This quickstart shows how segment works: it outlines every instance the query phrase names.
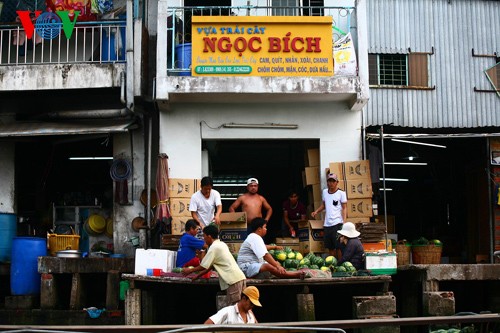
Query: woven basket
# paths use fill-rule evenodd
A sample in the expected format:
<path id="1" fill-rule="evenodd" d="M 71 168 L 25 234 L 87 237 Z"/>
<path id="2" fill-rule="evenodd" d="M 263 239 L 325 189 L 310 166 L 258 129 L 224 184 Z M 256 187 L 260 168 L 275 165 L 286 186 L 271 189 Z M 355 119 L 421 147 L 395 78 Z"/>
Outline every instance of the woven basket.
<path id="1" fill-rule="evenodd" d="M 441 260 L 442 246 L 430 245 L 413 245 L 411 250 L 412 254 L 412 258 L 413 264 L 439 264 Z"/>
<path id="2" fill-rule="evenodd" d="M 395 247 L 397 255 L 397 267 L 401 266 L 408 265 L 410 264 L 411 246 L 405 244 L 405 241 L 398 241 Z"/>

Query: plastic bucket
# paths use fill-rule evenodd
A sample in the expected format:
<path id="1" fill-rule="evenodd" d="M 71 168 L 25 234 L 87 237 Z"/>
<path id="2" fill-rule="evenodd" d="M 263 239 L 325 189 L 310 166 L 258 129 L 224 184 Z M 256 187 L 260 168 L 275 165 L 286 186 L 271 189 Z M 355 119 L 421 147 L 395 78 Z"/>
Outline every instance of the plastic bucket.
<path id="1" fill-rule="evenodd" d="M 178 76 L 191 76 L 191 70 L 192 44 L 190 43 L 186 43 L 184 44 L 180 44 L 175 47 L 175 60 L 176 68 L 185 69 L 179 72 Z"/>
<path id="2" fill-rule="evenodd" d="M 13 239 L 17 234 L 17 216 L 12 213 L 0 213 L 0 262 L 7 262 L 11 260 L 11 255 L 12 243 Z"/>
<path id="3" fill-rule="evenodd" d="M 39 294 L 41 280 L 38 268 L 37 258 L 40 256 L 46 256 L 47 252 L 47 241 L 45 238 L 25 237 L 14 237 L 12 244 L 11 279 L 11 295 L 26 295 Z"/>
<path id="4" fill-rule="evenodd" d="M 101 233 L 105 231 L 106 227 L 106 221 L 102 216 L 94 214 L 95 215 L 91 215 L 88 219 L 88 224 L 91 230 L 95 232 L 96 233 Z"/>

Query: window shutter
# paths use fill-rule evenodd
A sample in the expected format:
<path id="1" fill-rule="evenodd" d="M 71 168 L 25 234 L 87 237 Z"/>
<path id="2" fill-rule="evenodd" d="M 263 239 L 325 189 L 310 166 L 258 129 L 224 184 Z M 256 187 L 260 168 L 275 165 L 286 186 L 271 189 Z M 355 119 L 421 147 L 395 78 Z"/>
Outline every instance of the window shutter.
<path id="1" fill-rule="evenodd" d="M 424 87 L 428 87 L 428 53 L 410 53 L 408 58 L 409 66 L 409 85 L 412 86 Z"/>
<path id="2" fill-rule="evenodd" d="M 496 65 L 485 71 L 490 81 L 494 87 L 495 89 L 499 90 L 500 88 L 500 63 L 496 64 Z"/>
<path id="3" fill-rule="evenodd" d="M 369 54 L 368 58 L 369 72 L 369 85 L 378 85 L 378 72 L 377 59 L 377 55 L 375 54 Z"/>

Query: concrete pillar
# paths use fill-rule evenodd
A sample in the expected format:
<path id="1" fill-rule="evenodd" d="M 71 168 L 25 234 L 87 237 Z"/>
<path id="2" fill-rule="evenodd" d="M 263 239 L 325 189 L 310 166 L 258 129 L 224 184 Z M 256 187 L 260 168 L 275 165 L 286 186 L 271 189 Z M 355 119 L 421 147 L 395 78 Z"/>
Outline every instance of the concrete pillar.
<path id="1" fill-rule="evenodd" d="M 297 294 L 298 317 L 298 321 L 315 321 L 315 316 L 314 295 L 312 294 Z"/>
<path id="2" fill-rule="evenodd" d="M 392 318 L 396 316 L 396 298 L 389 292 L 379 296 L 357 296 L 353 297 L 353 317 L 359 319 L 382 318 Z M 379 327 L 370 327 L 357 330 L 354 332 L 365 333 L 400 333 L 400 326 L 381 326 Z"/>
<path id="3" fill-rule="evenodd" d="M 107 272 L 106 298 L 106 310 L 119 310 L 119 304 L 120 298 L 119 300 L 120 288 L 120 272 L 115 270 Z"/>
<path id="4" fill-rule="evenodd" d="M 72 278 L 71 290 L 70 295 L 70 310 L 81 310 L 84 306 L 84 295 L 82 283 L 82 277 L 80 273 L 73 273 Z"/>
<path id="5" fill-rule="evenodd" d="M 141 325 L 141 289 L 129 289 L 126 294 L 125 303 L 125 325 Z"/>
<path id="6" fill-rule="evenodd" d="M 58 296 L 57 293 L 57 284 L 53 274 L 45 273 L 41 274 L 41 278 L 40 309 L 56 309 Z"/>
<path id="7" fill-rule="evenodd" d="M 423 292 L 423 316 L 449 316 L 455 314 L 455 301 L 453 292 L 449 291 L 439 291 L 435 292 Z"/>

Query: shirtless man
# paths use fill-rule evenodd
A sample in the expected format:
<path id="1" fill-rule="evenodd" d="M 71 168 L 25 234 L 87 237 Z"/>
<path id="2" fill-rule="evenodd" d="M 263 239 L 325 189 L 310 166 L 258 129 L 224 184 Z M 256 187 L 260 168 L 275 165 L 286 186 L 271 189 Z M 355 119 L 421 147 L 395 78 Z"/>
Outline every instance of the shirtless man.
<path id="1" fill-rule="evenodd" d="M 257 217 L 262 218 L 262 208 L 266 209 L 266 215 L 264 219 L 268 222 L 271 217 L 272 213 L 272 208 L 264 197 L 258 194 L 258 187 L 259 181 L 255 178 L 249 178 L 247 181 L 247 193 L 240 196 L 238 198 L 229 208 L 229 212 L 235 212 L 237 208 L 241 206 L 242 211 L 246 213 L 247 221 L 251 221 Z"/>

